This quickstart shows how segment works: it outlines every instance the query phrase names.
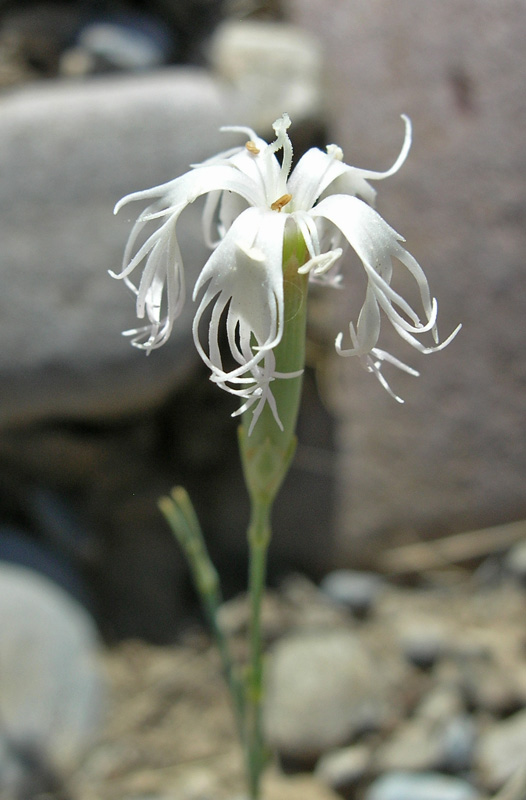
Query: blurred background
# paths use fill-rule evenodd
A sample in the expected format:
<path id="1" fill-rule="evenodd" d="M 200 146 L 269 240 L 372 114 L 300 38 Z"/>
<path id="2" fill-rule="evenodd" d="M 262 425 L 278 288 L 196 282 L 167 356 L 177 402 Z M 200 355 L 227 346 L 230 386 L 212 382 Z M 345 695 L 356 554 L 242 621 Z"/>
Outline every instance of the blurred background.
<path id="1" fill-rule="evenodd" d="M 384 326 L 381 345 L 421 371 L 419 379 L 400 373 L 387 377 L 406 405 L 396 404 L 356 362 L 335 356 L 334 339 L 356 315 L 364 287 L 360 264 L 347 254 L 342 291 L 314 290 L 311 297 L 307 369 L 296 460 L 276 510 L 269 571 L 272 588 L 295 572 L 316 584 L 331 571 L 361 569 L 401 586 L 419 585 L 422 570 L 441 570 L 440 584 L 467 579 L 478 570 L 496 580 L 506 568 L 523 577 L 526 504 L 524 428 L 526 365 L 524 346 L 526 169 L 525 14 L 522 0 L 400 0 L 159 0 L 155 2 L 6 2 L 0 2 L 0 614 L 14 638 L 40 604 L 27 571 L 44 591 L 58 589 L 56 614 L 74 614 L 67 630 L 80 631 L 88 656 L 100 637 L 108 644 L 135 638 L 157 645 L 173 644 L 199 617 L 185 565 L 155 505 L 158 497 L 180 482 L 190 491 L 229 599 L 245 588 L 247 503 L 238 461 L 232 400 L 211 385 L 191 341 L 192 302 L 189 298 L 170 343 L 147 358 L 120 335 L 135 324 L 133 297 L 106 273 L 120 268 L 123 248 L 136 210 L 130 206 L 113 218 L 113 205 L 123 194 L 165 181 L 235 141 L 217 130 L 223 124 L 244 124 L 269 137 L 273 120 L 288 111 L 296 159 L 306 148 L 337 142 L 349 164 L 382 171 L 394 162 L 403 140 L 402 112 L 412 117 L 414 145 L 403 170 L 378 188 L 378 211 L 407 240 L 407 248 L 423 266 L 439 305 L 439 326 L 443 339 L 462 321 L 462 331 L 447 350 L 427 358 L 411 351 Z M 178 226 L 190 288 L 208 255 L 200 237 L 200 207 L 195 203 Z M 28 603 L 14 602 L 13 575 Z M 98 676 L 91 672 L 94 697 L 100 698 Z"/>

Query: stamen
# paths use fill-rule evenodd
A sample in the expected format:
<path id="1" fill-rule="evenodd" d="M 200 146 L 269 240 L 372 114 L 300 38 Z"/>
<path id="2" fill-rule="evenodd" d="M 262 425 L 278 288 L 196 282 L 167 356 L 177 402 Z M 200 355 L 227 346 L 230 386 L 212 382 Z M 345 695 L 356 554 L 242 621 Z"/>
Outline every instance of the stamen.
<path id="1" fill-rule="evenodd" d="M 284 206 L 285 206 L 292 200 L 292 195 L 287 193 L 283 195 L 274 202 L 270 206 L 272 210 L 280 212 Z"/>
<path id="2" fill-rule="evenodd" d="M 247 141 L 245 145 L 246 148 L 251 154 L 256 155 L 260 153 L 260 149 L 257 146 L 254 141 Z"/>

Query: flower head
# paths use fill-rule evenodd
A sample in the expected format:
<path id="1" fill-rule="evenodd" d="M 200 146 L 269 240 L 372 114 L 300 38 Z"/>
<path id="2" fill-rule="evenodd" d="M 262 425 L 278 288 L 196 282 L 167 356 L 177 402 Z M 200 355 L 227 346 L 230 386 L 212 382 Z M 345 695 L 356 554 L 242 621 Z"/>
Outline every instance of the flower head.
<path id="1" fill-rule="evenodd" d="M 149 203 L 134 225 L 125 249 L 122 272 L 112 276 L 123 280 L 135 294 L 137 317 L 148 320 L 145 325 L 126 332 L 134 345 L 149 352 L 165 343 L 183 306 L 185 295 L 184 269 L 175 231 L 181 211 L 202 195 L 207 195 L 203 213 L 204 237 L 212 251 L 193 289 L 193 300 L 199 300 L 192 329 L 195 344 L 215 383 L 242 400 L 236 415 L 255 405 L 252 427 L 268 402 L 279 425 L 280 421 L 271 388 L 272 380 L 296 377 L 298 372 L 279 373 L 273 352 L 283 337 L 284 313 L 283 246 L 286 235 L 302 237 L 307 255 L 298 271 L 315 281 L 335 286 L 341 284 L 340 262 L 344 246 L 350 245 L 359 256 L 367 277 L 366 295 L 356 323 L 349 323 L 351 348 L 343 348 L 343 334 L 339 332 L 334 345 L 341 356 L 358 356 L 394 398 L 402 402 L 391 390 L 380 369 L 385 361 L 415 376 L 418 372 L 377 347 L 382 311 L 403 339 L 424 354 L 445 348 L 461 327 L 439 344 L 436 324 L 437 306 L 420 265 L 401 245 L 402 239 L 372 207 L 376 194 L 369 182 L 393 175 L 406 159 L 411 144 L 411 125 L 405 115 L 405 138 L 401 151 L 392 168 L 382 174 L 345 165 L 341 148 L 331 144 L 324 152 L 317 148 L 308 150 L 291 173 L 292 147 L 287 131 L 291 123 L 286 113 L 274 123 L 275 141 L 269 144 L 248 127 L 225 128 L 246 137 L 243 144 L 197 165 L 180 177 L 159 186 L 125 196 L 116 204 L 115 212 L 131 201 L 140 200 Z M 405 267 L 415 281 L 422 307 L 419 313 L 391 286 L 394 261 Z M 220 347 L 221 325 L 224 329 L 234 365 L 226 367 Z M 202 343 L 202 318 L 209 312 L 208 342 Z M 426 347 L 417 337 L 430 331 L 435 344 Z M 153 221 L 157 227 L 140 243 L 144 227 Z M 142 265 L 143 271 L 137 286 L 129 276 Z"/>

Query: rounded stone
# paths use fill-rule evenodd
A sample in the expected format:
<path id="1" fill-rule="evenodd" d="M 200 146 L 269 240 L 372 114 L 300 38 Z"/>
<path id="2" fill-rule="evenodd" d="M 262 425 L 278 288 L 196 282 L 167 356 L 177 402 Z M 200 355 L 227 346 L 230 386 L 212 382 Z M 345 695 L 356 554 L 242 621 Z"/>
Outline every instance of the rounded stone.
<path id="1" fill-rule="evenodd" d="M 191 163 L 200 162 L 234 140 L 219 133 L 220 126 L 232 120 L 228 96 L 221 84 L 201 69 L 173 69 L 136 76 L 93 79 L 81 83 L 64 81 L 24 87 L 3 97 L 0 119 L 0 238 L 0 277 L 4 289 L 0 302 L 2 404 L 0 408 L 0 425 L 23 424 L 48 417 L 89 418 L 136 412 L 159 402 L 185 380 L 198 358 L 192 343 L 191 324 L 196 308 L 190 297 L 194 282 L 210 252 L 202 241 L 201 208 L 198 202 L 186 210 L 178 230 L 188 289 L 185 306 L 169 343 L 146 358 L 120 332 L 138 326 L 133 294 L 121 282 L 110 279 L 108 271 L 120 272 L 125 241 L 143 204 L 132 204 L 113 217 L 113 206 L 125 194 L 157 185 L 188 171 Z"/>
<path id="2" fill-rule="evenodd" d="M 394 772 L 383 775 L 374 782 L 366 795 L 365 800 L 475 800 L 479 796 L 473 787 L 464 780 L 435 773 L 417 773 Z"/>
<path id="3" fill-rule="evenodd" d="M 0 706 L 2 718 L 2 734 L 7 745 L 0 754 L 0 764 L 11 761 L 17 751 L 34 753 L 39 762 L 59 771 L 71 768 L 97 731 L 101 722 L 104 696 L 103 680 L 98 660 L 98 645 L 96 628 L 89 614 L 65 592 L 48 579 L 29 569 L 16 565 L 0 563 L 0 624 L 2 632 L 0 639 Z M 20 770 L 15 763 L 6 763 L 1 775 L 16 775 Z"/>
<path id="4" fill-rule="evenodd" d="M 269 744 L 277 750 L 282 757 L 304 761 L 314 760 L 329 749 L 345 745 L 361 732 L 380 725 L 385 713 L 385 701 L 381 698 L 378 675 L 371 654 L 351 632 L 336 630 L 301 633 L 282 640 L 275 647 L 269 662 L 265 714 L 265 725 Z"/>
<path id="5" fill-rule="evenodd" d="M 320 584 L 320 588 L 332 601 L 347 607 L 358 616 L 363 616 L 371 610 L 383 589 L 384 583 L 380 576 L 370 572 L 342 569 L 333 571 L 324 577 Z"/>
<path id="6" fill-rule="evenodd" d="M 524 766 L 524 759 L 526 751 L 526 710 L 521 710 L 505 720 L 494 725 L 481 734 L 476 749 L 475 762 L 483 778 L 485 785 L 492 790 L 498 789 Z"/>

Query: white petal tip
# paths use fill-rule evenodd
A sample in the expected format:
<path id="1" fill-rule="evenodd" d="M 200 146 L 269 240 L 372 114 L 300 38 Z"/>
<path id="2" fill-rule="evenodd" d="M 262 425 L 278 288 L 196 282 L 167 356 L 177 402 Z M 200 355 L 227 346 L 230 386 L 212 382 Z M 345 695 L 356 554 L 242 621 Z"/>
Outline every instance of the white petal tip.
<path id="1" fill-rule="evenodd" d="M 401 117 L 405 124 L 405 137 L 406 141 L 404 144 L 408 143 L 410 146 L 412 137 L 412 125 L 411 120 L 407 114 L 403 113 Z"/>
<path id="2" fill-rule="evenodd" d="M 426 348 L 422 351 L 426 354 L 430 354 L 432 353 L 439 352 L 447 347 L 457 335 L 462 328 L 462 324 L 459 324 L 449 336 L 442 342 L 434 347 Z"/>

